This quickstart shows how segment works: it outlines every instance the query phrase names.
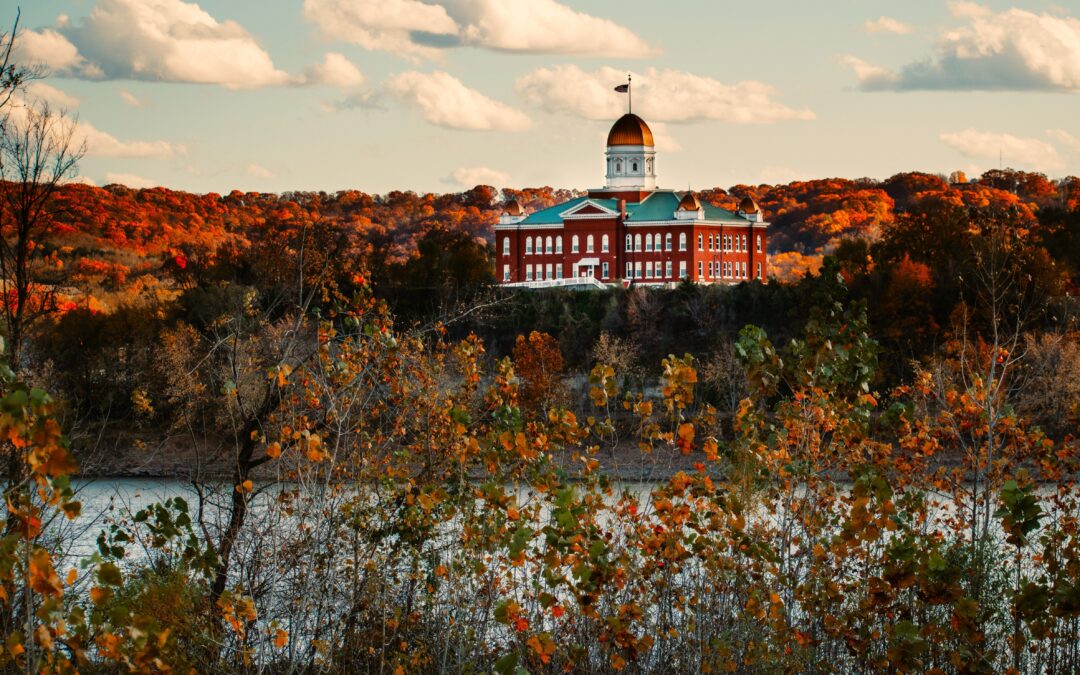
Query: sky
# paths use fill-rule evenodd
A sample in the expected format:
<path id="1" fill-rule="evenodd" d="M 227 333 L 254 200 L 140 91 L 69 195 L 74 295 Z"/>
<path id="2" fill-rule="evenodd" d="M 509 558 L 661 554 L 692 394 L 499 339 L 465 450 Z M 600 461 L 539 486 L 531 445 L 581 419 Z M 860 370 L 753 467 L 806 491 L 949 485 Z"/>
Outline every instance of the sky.
<path id="1" fill-rule="evenodd" d="M 911 170 L 978 173 L 1000 165 L 1063 177 L 1080 171 L 1080 0 L 967 1 L 793 0 L 668 0 L 104 0 L 34 0 L 23 4 L 17 58 L 43 66 L 49 77 L 33 85 L 22 103 L 43 99 L 72 113 L 88 152 L 79 166 L 79 180 L 143 187 L 157 185 L 198 192 L 320 190 L 451 192 L 476 185 L 587 188 L 603 184 L 605 132 L 626 107 L 628 97 L 612 90 L 632 73 L 634 109 L 655 131 L 659 185 L 679 189 L 831 177 L 880 177 Z M 16 6 L 9 1 L 3 18 L 10 23 Z"/>

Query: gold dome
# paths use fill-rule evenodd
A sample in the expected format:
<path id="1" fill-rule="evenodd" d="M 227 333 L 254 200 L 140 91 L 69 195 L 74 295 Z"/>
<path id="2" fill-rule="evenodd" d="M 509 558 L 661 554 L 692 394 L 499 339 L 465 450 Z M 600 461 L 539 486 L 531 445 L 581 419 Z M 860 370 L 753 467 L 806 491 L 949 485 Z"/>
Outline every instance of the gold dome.
<path id="1" fill-rule="evenodd" d="M 745 196 L 740 202 L 738 209 L 741 212 L 748 214 L 754 214 L 759 213 L 760 209 L 754 200 L 749 196 Z"/>
<path id="2" fill-rule="evenodd" d="M 524 215 L 524 209 L 520 203 L 516 198 L 512 198 L 506 205 L 504 209 L 504 214 L 506 215 L 515 217 Z"/>
<path id="3" fill-rule="evenodd" d="M 631 113 L 627 113 L 616 121 L 609 132 L 607 143 L 607 147 L 624 145 L 637 146 L 654 146 L 653 135 L 648 125 L 639 117 Z"/>
<path id="4" fill-rule="evenodd" d="M 701 209 L 701 203 L 693 192 L 687 192 L 682 198 L 678 206 L 678 210 L 687 211 L 697 211 Z"/>

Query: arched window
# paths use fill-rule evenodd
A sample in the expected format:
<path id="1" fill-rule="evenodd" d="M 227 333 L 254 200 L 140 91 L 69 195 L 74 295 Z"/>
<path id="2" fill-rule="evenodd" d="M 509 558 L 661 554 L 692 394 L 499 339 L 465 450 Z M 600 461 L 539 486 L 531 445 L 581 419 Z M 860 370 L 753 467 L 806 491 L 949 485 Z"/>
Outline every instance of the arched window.
<path id="1" fill-rule="evenodd" d="M 644 249 L 647 253 L 653 250 L 653 238 L 651 233 L 647 233 L 645 237 L 645 247 Z"/>
<path id="2" fill-rule="evenodd" d="M 670 232 L 665 234 L 665 251 L 672 251 L 672 235 Z"/>
<path id="3" fill-rule="evenodd" d="M 741 251 L 746 252 L 748 249 L 747 238 L 747 234 L 746 236 L 745 234 L 741 236 Z M 745 277 L 745 272 L 744 275 Z"/>
<path id="4" fill-rule="evenodd" d="M 634 240 L 634 251 L 643 251 L 642 247 L 641 234 L 636 234 Z"/>
<path id="5" fill-rule="evenodd" d="M 605 253 L 609 252 L 609 237 L 607 234 L 603 234 L 601 242 L 601 250 Z"/>
<path id="6" fill-rule="evenodd" d="M 594 252 L 594 236 L 590 234 L 591 235 L 587 235 L 586 242 L 586 252 L 590 253 Z"/>
<path id="7" fill-rule="evenodd" d="M 635 160 L 632 164 L 632 172 L 636 173 L 638 170 L 638 164 Z"/>
<path id="8" fill-rule="evenodd" d="M 615 164 L 615 172 L 617 173 L 621 173 L 622 171 L 622 162 L 621 160 L 617 160 Z"/>
<path id="9" fill-rule="evenodd" d="M 525 244 L 525 254 L 532 254 L 532 237 L 526 237 Z"/>
<path id="10" fill-rule="evenodd" d="M 503 239 L 502 254 L 507 257 L 510 253 L 510 237 L 504 237 Z"/>
<path id="11" fill-rule="evenodd" d="M 562 235 L 557 235 L 555 241 L 555 252 L 560 255 L 563 251 L 563 244 Z"/>
<path id="12" fill-rule="evenodd" d="M 633 252 L 632 236 L 629 234 L 626 235 L 625 250 L 627 252 Z"/>
<path id="13" fill-rule="evenodd" d="M 571 253 L 575 253 L 579 252 L 579 239 L 578 235 L 573 235 L 571 242 Z"/>
<path id="14" fill-rule="evenodd" d="M 761 252 L 762 247 L 761 236 L 757 234 L 756 239 L 756 248 L 757 252 Z M 758 276 L 760 277 L 760 270 Z M 759 264 L 759 269 L 760 267 L 760 262 Z"/>
<path id="15" fill-rule="evenodd" d="M 681 232 L 679 238 L 679 251 L 687 251 L 687 236 L 685 232 Z"/>
<path id="16" fill-rule="evenodd" d="M 547 235 L 545 245 L 545 252 L 549 254 L 553 252 L 553 238 Z"/>

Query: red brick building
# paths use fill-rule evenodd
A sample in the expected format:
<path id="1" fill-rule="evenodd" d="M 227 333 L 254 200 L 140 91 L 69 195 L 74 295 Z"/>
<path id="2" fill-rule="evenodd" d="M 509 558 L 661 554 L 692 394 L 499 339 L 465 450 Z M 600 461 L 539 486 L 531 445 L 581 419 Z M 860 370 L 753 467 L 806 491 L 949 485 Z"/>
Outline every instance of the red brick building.
<path id="1" fill-rule="evenodd" d="M 503 284 L 536 287 L 568 285 L 636 284 L 673 285 L 685 278 L 698 283 L 735 283 L 752 279 L 767 280 L 767 226 L 758 207 L 751 198 L 743 199 L 736 213 L 701 202 L 693 193 L 656 188 L 654 139 L 647 123 L 632 113 L 618 119 L 609 132 L 606 151 L 607 169 L 605 188 L 590 190 L 588 195 L 528 214 L 515 199 L 507 204 L 496 228 L 496 276 Z"/>

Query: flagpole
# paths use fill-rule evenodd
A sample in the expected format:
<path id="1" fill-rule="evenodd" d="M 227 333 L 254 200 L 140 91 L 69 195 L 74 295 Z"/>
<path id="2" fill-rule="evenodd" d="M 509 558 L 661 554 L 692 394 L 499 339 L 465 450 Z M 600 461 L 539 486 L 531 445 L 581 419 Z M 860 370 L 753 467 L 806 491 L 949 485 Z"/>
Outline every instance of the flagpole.
<path id="1" fill-rule="evenodd" d="M 628 74 L 628 113 L 632 113 L 632 87 L 631 76 L 632 75 Z"/>

